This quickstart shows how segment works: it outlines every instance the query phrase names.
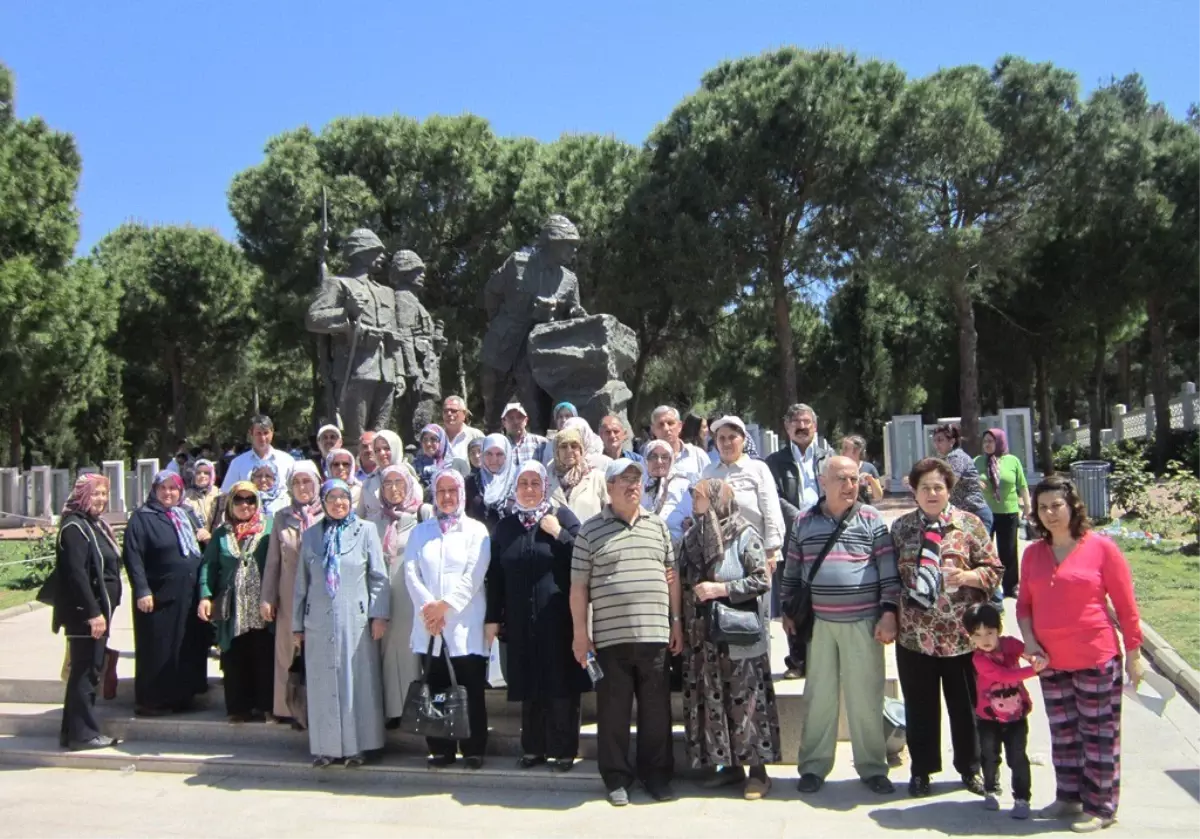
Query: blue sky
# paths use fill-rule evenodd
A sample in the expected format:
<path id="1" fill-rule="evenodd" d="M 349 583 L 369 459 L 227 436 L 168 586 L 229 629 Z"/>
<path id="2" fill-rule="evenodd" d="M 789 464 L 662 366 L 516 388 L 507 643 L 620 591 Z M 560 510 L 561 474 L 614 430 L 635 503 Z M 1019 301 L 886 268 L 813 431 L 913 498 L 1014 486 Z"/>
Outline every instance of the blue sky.
<path id="1" fill-rule="evenodd" d="M 600 132 L 639 144 L 716 62 L 791 44 L 807 47 L 838 46 L 897 62 L 911 76 L 960 63 L 990 64 L 1004 52 L 1056 63 L 1077 73 L 1085 91 L 1115 75 L 1140 71 L 1154 97 L 1179 116 L 1199 97 L 1200 5 L 1194 0 L 1144 0 L 1126 3 L 1074 0 L 803 2 L 607 0 L 585 4 L 558 2 L 295 2 L 163 0 L 157 2 L 12 0 L 0 5 L 0 59 L 16 73 L 19 116 L 37 115 L 75 135 L 85 161 L 80 193 L 83 251 L 124 219 L 214 227 L 232 239 L 235 233 L 224 193 L 236 172 L 261 160 L 263 145 L 274 134 L 305 124 L 318 128 L 338 115 L 401 113 L 416 117 L 473 112 L 488 118 L 498 133 L 553 140 L 565 132 Z"/>

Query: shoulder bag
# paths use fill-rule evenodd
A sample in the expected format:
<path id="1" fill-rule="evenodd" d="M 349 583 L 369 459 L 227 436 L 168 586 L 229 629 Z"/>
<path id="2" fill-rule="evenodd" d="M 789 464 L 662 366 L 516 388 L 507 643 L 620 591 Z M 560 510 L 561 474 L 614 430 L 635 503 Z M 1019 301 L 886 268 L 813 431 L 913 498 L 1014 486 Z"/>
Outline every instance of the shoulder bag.
<path id="1" fill-rule="evenodd" d="M 708 638 L 715 643 L 739 647 L 752 646 L 763 640 L 763 628 L 759 613 L 759 598 L 755 597 L 744 603 L 735 605 L 727 598 L 721 598 L 708 602 Z M 752 531 L 748 527 L 739 538 L 739 557 L 744 548 L 744 535 Z M 728 582 L 731 580 L 716 580 L 720 582 Z"/>
<path id="2" fill-rule="evenodd" d="M 841 518 L 814 561 L 807 579 L 802 579 L 801 584 L 789 604 L 788 616 L 793 622 L 796 636 L 802 641 L 807 642 L 812 636 L 814 615 L 812 605 L 811 585 L 824 560 L 842 534 L 850 518 L 856 514 L 861 505 L 856 502 Z"/>
<path id="3" fill-rule="evenodd" d="M 471 736 L 468 714 L 468 697 L 466 688 L 458 684 L 447 646 L 443 640 L 442 653 L 446 660 L 451 685 L 448 689 L 435 694 L 428 685 L 428 675 L 433 656 L 433 649 L 437 636 L 431 636 L 428 649 L 423 661 L 421 677 L 409 686 L 401 717 L 401 729 L 405 732 L 430 738 L 465 740 Z"/>

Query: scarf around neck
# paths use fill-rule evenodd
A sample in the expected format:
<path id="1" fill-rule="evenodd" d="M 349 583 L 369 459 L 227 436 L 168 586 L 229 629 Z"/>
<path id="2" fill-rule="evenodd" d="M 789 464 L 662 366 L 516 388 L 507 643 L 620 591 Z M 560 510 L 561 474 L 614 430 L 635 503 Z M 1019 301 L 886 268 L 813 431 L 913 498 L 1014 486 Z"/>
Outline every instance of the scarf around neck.
<path id="1" fill-rule="evenodd" d="M 151 494 L 145 505 L 150 509 L 164 514 L 173 526 L 181 556 L 187 558 L 199 556 L 201 552 L 191 520 L 179 503 L 168 507 L 159 502 L 155 494 L 156 487 L 165 482 L 174 482 L 179 488 L 181 502 L 184 489 L 184 481 L 178 474 L 162 470 L 155 477 L 152 483 Z"/>
<path id="2" fill-rule="evenodd" d="M 927 610 L 935 605 L 944 586 L 941 558 L 941 551 L 945 529 L 950 521 L 949 505 L 937 518 L 930 518 L 919 507 L 917 513 L 922 526 L 921 542 L 917 559 L 917 567 L 908 586 L 908 595 L 911 602 L 920 609 Z"/>
<path id="3" fill-rule="evenodd" d="M 513 508 L 519 520 L 526 531 L 531 530 L 537 526 L 545 515 L 551 511 L 552 507 L 550 499 L 548 475 L 544 466 L 536 461 L 527 461 L 519 470 L 517 476 L 518 483 L 521 475 L 528 473 L 536 474 L 541 479 L 543 490 L 542 497 L 536 505 L 529 507 L 522 504 L 514 495 Z"/>
<path id="4" fill-rule="evenodd" d="M 718 479 L 707 479 L 698 483 L 694 489 L 695 494 L 707 496 L 710 503 L 709 510 L 703 515 L 697 517 L 695 522 L 685 535 L 685 554 L 701 580 L 705 580 L 723 560 L 726 546 L 735 542 L 749 524 L 741 514 L 731 486 L 725 481 Z"/>
<path id="5" fill-rule="evenodd" d="M 342 548 L 342 535 L 349 526 L 357 522 L 357 517 L 352 508 L 344 519 L 336 519 L 329 515 L 326 507 L 322 521 L 324 558 L 323 569 L 327 594 L 332 598 L 336 595 L 340 587 L 340 555 Z M 351 497 L 350 488 L 346 483 L 338 479 L 329 479 L 321 487 L 321 498 L 323 507 L 329 494 L 336 491 L 346 493 L 347 499 Z"/>

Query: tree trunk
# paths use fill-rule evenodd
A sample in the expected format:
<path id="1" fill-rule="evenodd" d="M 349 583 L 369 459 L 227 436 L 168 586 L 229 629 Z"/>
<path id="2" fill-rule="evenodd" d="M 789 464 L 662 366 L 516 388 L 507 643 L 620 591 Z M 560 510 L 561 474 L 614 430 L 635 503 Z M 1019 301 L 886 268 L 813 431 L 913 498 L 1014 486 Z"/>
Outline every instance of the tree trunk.
<path id="1" fill-rule="evenodd" d="M 973 302 L 967 283 L 968 278 L 964 275 L 955 279 L 952 285 L 951 294 L 955 307 L 958 336 L 958 344 L 960 368 L 959 381 L 959 405 L 961 420 L 961 429 L 964 449 L 973 454 L 978 452 L 979 422 L 980 408 L 977 357 L 978 334 L 976 327 Z"/>
<path id="2" fill-rule="evenodd" d="M 187 434 L 186 392 L 183 378 L 182 363 L 179 352 L 176 348 L 172 351 L 169 363 L 170 367 L 172 394 L 172 417 L 175 440 L 168 441 L 164 439 L 162 443 L 163 454 L 168 458 L 173 457 L 178 440 L 186 439 Z"/>
<path id="3" fill-rule="evenodd" d="M 1097 326 L 1094 341 L 1094 353 L 1092 375 L 1088 394 L 1089 410 L 1089 457 L 1097 460 L 1100 456 L 1102 443 L 1101 434 L 1104 423 L 1104 410 L 1103 385 L 1105 367 L 1108 359 L 1108 343 L 1102 326 Z"/>
<path id="4" fill-rule="evenodd" d="M 777 345 L 782 383 L 783 410 L 799 401 L 793 337 L 790 320 L 790 303 L 782 266 L 782 258 L 772 256 L 768 270 L 774 301 Z M 782 415 L 784 411 L 780 410 L 778 414 Z"/>
<path id="5" fill-rule="evenodd" d="M 1151 372 L 1151 391 L 1154 398 L 1155 436 L 1153 463 L 1155 471 L 1161 473 L 1170 455 L 1170 396 L 1169 391 L 1167 342 L 1169 325 L 1165 322 L 1164 307 L 1158 296 L 1152 294 L 1147 302 L 1148 325 L 1150 341 Z"/>
<path id="6" fill-rule="evenodd" d="M 1046 380 L 1047 376 L 1045 350 L 1039 347 L 1035 355 L 1035 398 L 1039 432 L 1038 457 L 1044 474 L 1049 475 L 1054 474 L 1050 415 L 1050 405 L 1048 384 Z"/>
<path id="7" fill-rule="evenodd" d="M 11 467 L 21 467 L 22 449 L 22 420 L 20 410 L 14 407 L 10 416 L 9 433 L 9 463 Z"/>
<path id="8" fill-rule="evenodd" d="M 632 380 L 630 384 L 630 388 L 632 395 L 627 412 L 630 418 L 630 426 L 636 429 L 635 420 L 639 416 L 641 395 L 647 365 L 656 343 L 652 340 L 645 341 L 639 341 L 639 353 L 635 363 Z"/>

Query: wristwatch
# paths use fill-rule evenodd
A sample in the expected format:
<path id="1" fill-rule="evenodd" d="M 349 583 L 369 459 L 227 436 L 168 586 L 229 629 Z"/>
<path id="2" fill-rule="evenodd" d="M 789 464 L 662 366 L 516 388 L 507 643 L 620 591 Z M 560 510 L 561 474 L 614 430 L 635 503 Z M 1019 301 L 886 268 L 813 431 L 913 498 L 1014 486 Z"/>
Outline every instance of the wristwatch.
<path id="1" fill-rule="evenodd" d="M 673 615 L 670 619 L 672 623 L 677 623 L 681 621 L 681 617 L 678 615 Z"/>

